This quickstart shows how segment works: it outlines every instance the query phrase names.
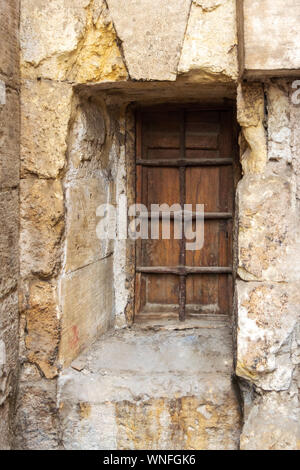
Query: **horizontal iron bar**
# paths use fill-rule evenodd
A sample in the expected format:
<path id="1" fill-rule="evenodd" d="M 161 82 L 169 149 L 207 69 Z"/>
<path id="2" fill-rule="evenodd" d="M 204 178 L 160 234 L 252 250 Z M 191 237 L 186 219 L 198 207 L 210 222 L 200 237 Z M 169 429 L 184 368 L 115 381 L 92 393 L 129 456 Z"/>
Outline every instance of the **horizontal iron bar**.
<path id="1" fill-rule="evenodd" d="M 167 219 L 170 217 L 171 221 L 175 218 L 181 218 L 182 215 L 181 212 L 169 212 L 171 213 L 163 212 L 151 212 L 150 209 L 148 213 L 141 213 L 138 217 L 151 219 L 151 217 L 154 218 Z M 232 219 L 233 216 L 232 213 L 222 212 L 205 212 L 204 215 L 204 219 L 210 220 L 219 219 Z M 200 213 L 198 214 L 195 212 L 187 211 L 183 211 L 186 216 L 192 217 L 193 221 L 195 219 L 197 215 L 201 215 Z"/>
<path id="2" fill-rule="evenodd" d="M 204 214 L 204 219 L 232 219 L 233 215 L 232 213 L 222 212 L 207 212 L 205 213 Z"/>
<path id="3" fill-rule="evenodd" d="M 169 159 L 159 160 L 161 159 L 153 160 L 137 160 L 135 164 L 139 165 L 151 167 L 177 167 L 200 166 L 214 166 L 233 165 L 233 158 L 202 158 L 200 159 L 187 159 L 183 160 L 175 159 Z"/>
<path id="4" fill-rule="evenodd" d="M 194 267 L 182 266 L 170 267 L 164 266 L 146 267 L 142 267 L 138 266 L 140 267 L 136 267 L 136 272 L 140 273 L 149 274 L 173 274 L 177 275 L 200 274 L 232 274 L 232 268 L 228 267 Z"/>

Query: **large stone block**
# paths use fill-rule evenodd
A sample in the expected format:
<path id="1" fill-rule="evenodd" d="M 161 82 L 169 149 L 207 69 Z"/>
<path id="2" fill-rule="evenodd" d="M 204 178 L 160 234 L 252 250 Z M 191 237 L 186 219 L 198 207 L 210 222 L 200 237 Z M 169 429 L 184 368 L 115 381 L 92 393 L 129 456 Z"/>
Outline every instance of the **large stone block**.
<path id="1" fill-rule="evenodd" d="M 67 366 L 83 349 L 91 344 L 100 334 L 105 332 L 113 323 L 113 306 L 114 302 L 113 283 L 113 269 L 112 256 L 105 259 L 95 262 L 72 273 L 63 275 L 60 282 L 60 306 L 62 314 L 60 353 L 60 361 L 62 365 Z"/>
<path id="2" fill-rule="evenodd" d="M 295 366 L 292 356 L 293 346 L 293 338 L 299 320 L 300 286 L 299 282 L 293 283 L 259 283 L 238 281 L 237 286 L 238 312 L 237 327 L 237 364 L 236 371 L 238 375 L 266 391 L 285 391 L 290 388 Z"/>
<path id="3" fill-rule="evenodd" d="M 291 132 L 292 159 L 292 164 L 296 179 L 297 197 L 300 201 L 300 105 L 292 105 L 290 108 Z"/>
<path id="4" fill-rule="evenodd" d="M 17 340 L 19 331 L 19 327 L 18 320 L 19 316 L 18 311 L 18 297 L 17 290 L 1 300 L 0 307 L 0 409 L 8 397 L 12 398 L 17 382 L 18 370 L 18 344 Z"/>
<path id="5" fill-rule="evenodd" d="M 299 258 L 300 254 L 299 239 L 299 217 L 296 209 L 293 182 L 289 176 L 270 175 L 250 176 L 244 176 L 238 186 L 238 201 L 239 221 L 238 244 L 238 275 L 245 280 L 287 281 L 300 279 Z"/>
<path id="6" fill-rule="evenodd" d="M 14 437 L 15 449 L 20 450 L 54 450 L 59 448 L 59 430 L 58 413 L 56 399 L 56 389 L 57 385 L 56 380 L 49 380 L 42 378 L 38 370 L 34 365 L 25 363 L 22 368 L 20 375 L 18 397 L 15 421 L 15 435 Z"/>
<path id="7" fill-rule="evenodd" d="M 299 30 L 300 12 L 300 0 L 265 0 L 244 0 L 244 38 L 245 60 L 245 68 L 246 74 L 253 76 L 263 76 L 270 75 L 272 76 L 294 74 L 297 69 L 300 75 L 300 34 Z"/>
<path id="8" fill-rule="evenodd" d="M 237 43 L 236 12 L 236 4 L 235 0 L 194 0 L 192 4 L 178 68 L 179 73 L 195 72 L 196 77 L 214 81 L 219 80 L 223 81 L 236 80 L 238 76 Z"/>
<path id="9" fill-rule="evenodd" d="M 20 118 L 19 95 L 12 89 L 3 82 L 3 94 L 2 103 L 0 99 L 0 188 L 17 187 L 19 180 L 19 170 L 20 138 Z"/>
<path id="10" fill-rule="evenodd" d="M 107 334 L 63 372 L 59 379 L 60 412 L 62 427 L 62 437 L 65 448 L 70 449 L 209 449 L 237 449 L 240 429 L 240 417 L 238 403 L 231 384 L 232 356 L 232 346 L 230 330 L 228 326 L 217 328 L 182 331 L 135 331 L 121 330 Z"/>
<path id="11" fill-rule="evenodd" d="M 44 277 L 49 277 L 56 271 L 61 261 L 62 236 L 64 227 L 64 206 L 62 186 L 60 181 L 31 178 L 25 180 L 21 180 L 21 204 L 20 263 L 21 276 L 24 277 L 34 274 Z"/>
<path id="12" fill-rule="evenodd" d="M 25 313 L 26 319 L 26 325 L 25 342 L 27 357 L 30 362 L 38 365 L 40 369 L 46 377 L 51 379 L 57 375 L 56 361 L 59 342 L 59 331 L 58 304 L 56 290 L 56 286 L 48 282 L 37 281 L 30 282 L 27 304 L 27 309 Z"/>
<path id="13" fill-rule="evenodd" d="M 0 215 L 2 222 L 2 227 L 0 233 L 0 250 L 1 254 L 0 273 L 0 298 L 6 295 L 12 290 L 16 288 L 19 274 L 19 251 L 18 247 L 19 233 L 19 210 L 18 212 L 19 197 L 18 190 L 17 189 L 0 192 Z"/>
<path id="14" fill-rule="evenodd" d="M 241 441 L 240 450 L 300 450 L 300 409 L 296 394 L 289 394 L 288 392 L 276 393 L 272 392 L 258 398 L 252 408 L 248 418 L 245 423 L 241 437 Z"/>
<path id="15" fill-rule="evenodd" d="M 84 168 L 87 164 L 91 170 L 98 167 L 105 168 L 106 164 L 106 153 L 104 150 L 104 146 L 108 141 L 107 116 L 103 104 L 91 99 L 81 102 L 76 111 L 70 131 L 69 140 L 69 156 L 71 169 L 75 169 Z"/>
<path id="16" fill-rule="evenodd" d="M 13 407 L 15 392 L 17 386 L 18 374 L 18 334 L 19 330 L 18 319 L 18 294 L 16 290 L 0 300 L 0 449 L 5 450 L 11 447 L 13 429 L 12 422 Z"/>
<path id="17" fill-rule="evenodd" d="M 72 88 L 69 84 L 56 83 L 52 83 L 48 81 L 27 81 L 23 82 L 21 97 L 21 171 L 24 176 L 27 173 L 33 173 L 46 178 L 55 178 L 64 167 L 66 160 L 68 129 L 71 113 Z"/>
<path id="18" fill-rule="evenodd" d="M 10 443 L 11 445 L 10 424 L 10 413 L 8 400 L 6 403 L 2 405 L 0 412 L 0 449 L 3 450 L 10 450 L 11 448 Z"/>
<path id="19" fill-rule="evenodd" d="M 167 2 L 147 0 L 108 0 L 107 2 L 118 36 L 122 42 L 126 64 L 131 79 L 138 80 L 176 80 L 177 68 L 188 16 L 191 0 L 171 0 Z"/>
<path id="20" fill-rule="evenodd" d="M 107 9 L 104 0 L 54 0 L 50 2 L 46 0 L 24 0 L 22 4 L 21 19 L 21 69 L 23 77 L 30 78 L 41 77 L 56 80 L 66 80 L 83 83 L 90 82 L 123 80 L 127 78 L 127 74 L 117 42 L 117 38 Z"/>
<path id="21" fill-rule="evenodd" d="M 242 154 L 241 157 L 241 162 L 244 174 L 263 173 L 267 162 L 267 139 L 264 124 L 264 90 L 262 84 L 258 83 L 245 83 L 238 86 L 237 105 L 237 115 L 238 121 L 242 129 L 242 135 L 244 139 L 244 149 L 242 143 L 240 146 Z"/>
<path id="22" fill-rule="evenodd" d="M 2 38 L 0 46 L 0 73 L 3 73 L 15 86 L 18 82 L 19 72 L 19 15 L 20 0 L 0 0 L 0 37 Z"/>
<path id="23" fill-rule="evenodd" d="M 66 193 L 67 220 L 66 227 L 66 251 L 65 270 L 69 272 L 92 263 L 108 255 L 113 250 L 112 243 L 107 240 L 100 240 L 97 235 L 97 225 L 99 221 L 99 217 L 97 217 L 97 209 L 100 205 L 109 202 L 111 195 L 111 188 L 112 184 L 106 180 L 102 174 L 97 177 L 76 180 L 70 183 L 67 188 Z"/>
<path id="24" fill-rule="evenodd" d="M 275 161 L 284 161 L 288 163 L 292 162 L 291 140 L 292 130 L 291 115 L 289 93 L 291 84 L 283 80 L 278 80 L 278 81 L 271 83 L 266 87 L 268 103 L 268 159 Z"/>

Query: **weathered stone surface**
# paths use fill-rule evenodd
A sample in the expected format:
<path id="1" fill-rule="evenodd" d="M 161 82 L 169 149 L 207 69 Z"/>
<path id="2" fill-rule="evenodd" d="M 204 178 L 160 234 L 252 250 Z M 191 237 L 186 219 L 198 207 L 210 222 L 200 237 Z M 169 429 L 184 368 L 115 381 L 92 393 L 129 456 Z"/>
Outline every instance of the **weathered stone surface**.
<path id="1" fill-rule="evenodd" d="M 218 1 L 214 0 L 210 1 L 206 0 L 194 0 L 192 4 L 178 69 L 179 73 L 195 72 L 197 79 L 218 80 L 236 80 L 238 76 L 237 45 L 236 14 L 236 4 L 235 0 L 222 0 Z"/>
<path id="2" fill-rule="evenodd" d="M 93 348 L 81 357 L 80 373 L 78 369 L 78 365 L 64 371 L 59 380 L 59 396 L 63 435 L 63 445 L 68 449 L 236 449 L 238 445 L 238 438 L 240 423 L 238 404 L 232 388 L 230 377 L 232 364 L 230 328 L 218 328 L 183 331 L 121 331 L 109 334 L 97 342 Z"/>
<path id="3" fill-rule="evenodd" d="M 17 287 L 18 276 L 19 272 L 19 254 L 18 249 L 19 227 L 18 200 L 19 200 L 18 189 L 13 190 L 8 190 L 0 193 L 0 215 L 2 222 L 2 228 L 0 232 L 0 250 L 1 254 L 0 273 L 0 298 L 1 298 Z"/>
<path id="4" fill-rule="evenodd" d="M 297 235 L 299 229 L 297 212 L 294 201 L 293 183 L 289 176 L 279 176 L 275 175 L 265 176 L 249 176 L 241 180 L 238 186 L 239 216 L 238 271 L 239 276 L 245 280 L 290 281 L 300 279 L 300 273 L 299 264 L 294 262 L 299 254 L 299 239 Z"/>
<path id="5" fill-rule="evenodd" d="M 62 322 L 61 328 L 60 361 L 64 366 L 68 366 L 72 360 L 76 358 L 83 349 L 88 346 L 102 333 L 106 332 L 113 322 L 113 306 L 114 302 L 113 293 L 113 284 L 112 257 L 95 262 L 72 273 L 63 275 L 60 282 Z"/>
<path id="6" fill-rule="evenodd" d="M 6 408 L 4 404 L 8 398 L 12 399 L 14 394 L 18 371 L 18 345 L 16 339 L 18 336 L 18 296 L 16 291 L 2 299 L 1 298 L 0 309 L 0 407 Z"/>
<path id="7" fill-rule="evenodd" d="M 21 180 L 21 227 L 20 242 L 21 246 L 20 261 L 21 273 L 22 277 L 32 274 L 36 274 L 42 277 L 49 277 L 54 273 L 60 264 L 61 244 L 61 239 L 64 227 L 64 208 L 62 187 L 60 181 L 46 180 L 42 180 L 34 178 L 30 178 L 25 180 Z"/>
<path id="8" fill-rule="evenodd" d="M 256 82 L 254 83 L 244 83 L 239 85 L 238 92 L 238 104 L 237 115 L 239 123 L 242 127 L 256 127 L 263 120 L 264 116 L 264 96 L 263 87 L 261 83 Z"/>
<path id="9" fill-rule="evenodd" d="M 107 2 L 118 36 L 122 42 L 126 64 L 131 79 L 138 80 L 176 80 L 177 68 L 188 16 L 191 0 L 170 0 L 166 2 L 154 2 L 150 0 L 141 0 L 137 2 L 133 0 L 108 0 Z"/>
<path id="10" fill-rule="evenodd" d="M 19 167 L 20 119 L 18 90 L 19 84 L 19 33 L 18 29 L 20 0 L 0 0 L 0 143 L 0 212 L 1 222 L 0 245 L 0 380 L 0 449 L 8 449 L 12 448 L 13 430 L 14 404 L 17 387 L 18 369 L 18 297 L 17 293 L 19 273 L 19 193 L 18 189 L 19 179 Z"/>
<path id="11" fill-rule="evenodd" d="M 18 298 L 17 291 L 15 291 L 0 300 L 0 450 L 10 449 L 13 435 L 13 407 L 18 375 L 18 344 L 17 340 L 18 336 Z"/>
<path id="12" fill-rule="evenodd" d="M 245 140 L 246 148 L 241 157 L 241 162 L 244 174 L 253 173 L 262 173 L 265 168 L 267 160 L 267 140 L 264 125 L 264 91 L 262 85 L 258 83 L 247 84 L 238 85 L 237 108 L 237 118 L 242 130 L 242 134 Z"/>
<path id="13" fill-rule="evenodd" d="M 67 80 L 82 83 L 90 82 L 123 80 L 127 78 L 127 73 L 117 43 L 117 38 L 104 0 L 54 0 L 50 2 L 43 0 L 25 0 L 22 4 L 21 21 L 21 68 L 23 77 L 30 78 L 41 77 L 56 80 Z"/>
<path id="14" fill-rule="evenodd" d="M 245 175 L 238 187 L 238 206 L 239 222 L 238 245 L 238 273 L 241 279 L 254 282 L 237 281 L 237 375 L 243 378 L 242 390 L 244 399 L 244 425 L 241 437 L 241 449 L 299 449 L 299 393 L 296 376 L 300 355 L 299 326 L 299 261 L 300 257 L 299 236 L 299 212 L 296 198 L 299 194 L 298 147 L 298 107 L 291 103 L 290 96 L 293 91 L 288 80 L 278 79 L 266 83 L 263 90 L 262 85 L 245 83 L 238 90 L 238 118 L 242 128 L 244 143 L 248 148 L 242 156 L 242 164 Z M 268 142 L 268 153 L 265 145 L 264 126 L 267 130 Z M 264 91 L 267 113 L 264 113 Z"/>
<path id="15" fill-rule="evenodd" d="M 15 86 L 18 83 L 19 73 L 19 33 L 18 29 L 19 17 L 19 0 L 0 0 L 0 36 L 2 39 L 0 46 L 0 72 L 10 79 Z"/>
<path id="16" fill-rule="evenodd" d="M 71 166 L 71 169 L 76 169 L 84 166 L 84 164 L 91 166 L 91 169 L 95 168 L 95 161 L 101 161 L 101 168 L 105 167 L 105 164 L 103 156 L 103 147 L 107 138 L 107 117 L 103 106 L 98 102 L 92 100 L 86 101 L 77 106 L 76 113 L 69 137 L 69 145 L 68 149 Z"/>
<path id="17" fill-rule="evenodd" d="M 56 402 L 56 380 L 51 380 L 43 379 L 35 365 L 24 363 L 20 376 L 17 412 L 15 421 L 16 425 L 15 444 L 15 449 L 36 450 L 54 450 L 59 448 L 59 433 L 58 412 Z"/>
<path id="18" fill-rule="evenodd" d="M 10 426 L 9 405 L 8 401 L 2 405 L 1 413 L 0 426 L 0 449 L 3 450 L 10 450 L 10 435 L 9 430 Z"/>
<path id="19" fill-rule="evenodd" d="M 245 67 L 248 72 L 254 75 L 266 74 L 268 71 L 273 77 L 277 74 L 282 75 L 287 75 L 290 70 L 293 74 L 294 69 L 300 69 L 300 35 L 299 31 L 300 11 L 300 0 L 286 0 L 283 4 L 282 0 L 244 0 L 244 30 L 245 52 Z"/>
<path id="20" fill-rule="evenodd" d="M 55 178 L 64 167 L 66 160 L 66 156 L 69 120 L 71 115 L 72 87 L 67 84 L 48 82 L 50 81 L 33 81 L 25 80 L 22 85 L 21 102 L 21 166 L 22 174 L 33 173 L 45 178 Z"/>
<path id="21" fill-rule="evenodd" d="M 290 122 L 291 134 L 292 156 L 292 165 L 296 178 L 296 191 L 297 199 L 300 200 L 300 105 L 293 105 L 290 109 Z"/>
<path id="22" fill-rule="evenodd" d="M 66 195 L 67 217 L 66 242 L 66 253 L 65 270 L 69 272 L 92 263 L 112 253 L 112 244 L 107 240 L 99 240 L 97 234 L 97 225 L 99 221 L 99 217 L 97 217 L 97 207 L 110 201 L 110 184 L 105 180 L 103 175 L 99 174 L 98 178 L 86 178 L 73 181 L 67 188 Z"/>
<path id="23" fill-rule="evenodd" d="M 236 371 L 239 376 L 244 378 L 264 390 L 269 391 L 284 391 L 290 388 L 295 365 L 292 360 L 293 334 L 299 321 L 300 283 L 246 283 L 239 280 L 237 284 L 238 304 L 237 361 Z"/>
<path id="24" fill-rule="evenodd" d="M 244 426 L 241 438 L 241 450 L 300 450 L 300 410 L 298 401 L 296 396 L 287 392 L 277 393 L 272 392 L 262 396 L 257 399 Z"/>
<path id="25" fill-rule="evenodd" d="M 19 106 L 19 97 L 16 91 L 8 87 L 4 83 L 4 94 L 2 104 L 0 100 L 0 188 L 17 187 L 19 180 L 19 166 L 20 144 Z"/>
<path id="26" fill-rule="evenodd" d="M 292 160 L 291 147 L 291 132 L 290 113 L 289 90 L 289 85 L 284 80 L 272 83 L 267 87 L 268 107 L 268 159 L 276 161 L 285 161 L 290 164 Z"/>
<path id="27" fill-rule="evenodd" d="M 26 324 L 25 343 L 28 361 L 38 365 L 45 377 L 51 379 L 57 375 L 56 359 L 58 351 L 59 339 L 59 324 L 56 286 L 50 283 L 36 280 L 31 282 L 29 287 L 28 302 L 26 313 Z"/>

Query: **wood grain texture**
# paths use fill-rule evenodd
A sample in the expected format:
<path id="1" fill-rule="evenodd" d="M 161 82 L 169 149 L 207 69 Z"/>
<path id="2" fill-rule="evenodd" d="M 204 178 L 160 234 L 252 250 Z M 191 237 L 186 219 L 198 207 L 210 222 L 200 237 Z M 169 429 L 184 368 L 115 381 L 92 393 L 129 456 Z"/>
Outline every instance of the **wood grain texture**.
<path id="1" fill-rule="evenodd" d="M 192 204 L 192 229 L 196 230 L 195 210 L 197 204 L 203 204 L 205 209 L 204 224 L 204 244 L 201 250 L 193 251 L 186 250 L 186 239 L 174 240 L 174 223 L 181 223 L 179 215 L 170 217 L 170 239 L 162 239 L 162 225 L 167 218 L 158 212 L 155 227 L 156 239 L 151 238 L 150 215 L 146 217 L 149 223 L 149 239 L 136 242 L 136 277 L 140 276 L 137 285 L 136 294 L 142 298 L 136 301 L 136 315 L 141 314 L 161 312 L 173 314 L 176 310 L 180 319 L 184 320 L 186 314 L 229 314 L 232 302 L 232 222 L 234 215 L 233 157 L 234 153 L 233 126 L 232 111 L 227 109 L 208 110 L 170 107 L 169 109 L 158 108 L 152 112 L 150 108 L 140 113 L 138 126 L 136 162 L 137 172 L 137 201 L 143 203 L 149 210 L 152 204 Z"/>

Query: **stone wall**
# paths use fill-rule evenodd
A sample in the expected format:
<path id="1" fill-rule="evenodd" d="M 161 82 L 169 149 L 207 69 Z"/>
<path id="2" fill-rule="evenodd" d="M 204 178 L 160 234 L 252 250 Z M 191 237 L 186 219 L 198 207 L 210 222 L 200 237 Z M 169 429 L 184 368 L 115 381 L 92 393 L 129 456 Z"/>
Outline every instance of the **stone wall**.
<path id="1" fill-rule="evenodd" d="M 300 14 L 300 0 L 264 0 L 242 0 L 244 7 L 243 18 L 244 16 L 244 59 L 245 75 L 251 77 L 270 77 L 295 75 L 299 76 L 300 64 L 299 28 Z"/>
<path id="2" fill-rule="evenodd" d="M 56 381 L 60 368 L 70 363 L 82 350 L 112 325 L 114 314 L 114 294 L 112 289 L 113 251 L 112 246 L 102 246 L 96 235 L 96 210 L 99 204 L 110 201 L 114 196 L 114 174 L 111 152 L 117 155 L 113 136 L 116 132 L 104 103 L 81 99 L 74 86 L 80 83 L 111 79 L 123 80 L 127 75 L 117 44 L 113 26 L 105 2 L 80 0 L 75 2 L 59 1 L 50 2 L 25 0 L 23 4 L 21 19 L 21 75 L 22 81 L 21 104 L 21 256 L 21 351 L 22 365 L 18 403 L 17 423 L 18 427 L 17 448 L 56 448 L 59 444 L 56 399 Z M 68 31 L 65 30 L 65 15 L 68 15 Z"/>
<path id="3" fill-rule="evenodd" d="M 241 437 L 241 449 L 298 449 L 300 436 L 299 417 L 299 388 L 300 252 L 299 235 L 300 231 L 298 162 L 299 156 L 299 127 L 298 123 L 300 108 L 292 102 L 291 96 L 294 91 L 291 82 L 281 79 L 274 79 L 263 83 L 244 84 L 239 88 L 238 113 L 244 141 L 244 151 L 241 156 L 244 175 L 238 186 L 239 238 L 237 297 L 237 361 L 236 372 L 243 380 L 241 384 L 244 395 L 244 427 Z"/>
<path id="4" fill-rule="evenodd" d="M 294 26 L 299 0 L 291 0 L 281 12 L 281 1 L 189 0 L 152 1 L 148 0 L 22 0 L 20 45 L 21 49 L 21 110 L 20 257 L 18 253 L 19 149 L 18 105 L 19 77 L 17 26 L 18 22 L 18 2 L 1 0 L 0 26 L 9 42 L 0 44 L 0 150 L 1 154 L 0 205 L 6 225 L 0 239 L 4 261 L 1 265 L 0 370 L 0 446 L 9 447 L 9 428 L 13 407 L 18 357 L 21 362 L 14 448 L 53 449 L 62 447 L 61 434 L 65 422 L 66 443 L 72 448 L 72 417 L 77 405 L 69 401 L 70 417 L 58 408 L 58 381 L 62 384 L 73 360 L 110 328 L 125 328 L 132 318 L 132 271 L 128 267 L 132 254 L 125 241 L 110 244 L 96 238 L 97 208 L 102 202 L 117 202 L 122 195 L 132 193 L 130 160 L 128 156 L 134 145 L 134 126 L 126 107 L 131 103 L 150 103 L 168 101 L 222 102 L 234 98 L 238 88 L 237 115 L 241 128 L 240 146 L 243 175 L 237 191 L 238 233 L 238 280 L 236 286 L 236 369 L 243 397 L 244 425 L 240 442 L 241 448 L 299 448 L 299 263 L 299 214 L 300 172 L 299 107 L 291 102 L 291 82 L 286 79 L 270 80 L 266 77 L 297 75 L 299 70 L 297 30 Z M 168 398 L 163 416 L 187 428 L 198 419 L 198 401 L 183 402 L 187 415 L 179 415 L 172 398 Z M 98 430 L 98 402 L 92 410 L 90 423 L 84 402 L 81 412 L 83 431 L 91 424 Z M 119 422 L 130 424 L 132 413 L 142 416 L 141 406 L 117 410 Z M 18 323 L 17 290 L 20 260 L 20 355 L 16 343 Z M 145 406 L 162 411 L 158 387 Z M 222 417 L 213 415 L 211 425 L 224 422 L 223 398 L 213 406 L 222 408 Z M 239 82 L 244 70 L 249 78 L 260 78 L 259 82 Z M 139 428 L 133 432 L 143 435 L 144 422 L 139 418 Z M 234 403 L 234 421 L 239 433 L 238 414 Z M 205 445 L 204 441 L 192 441 L 189 446 Z M 235 431 L 231 447 L 238 447 Z M 181 380 L 179 375 L 174 379 L 176 388 Z M 164 444 L 167 448 L 171 438 L 167 436 Z M 121 440 L 120 448 L 129 444 Z"/>
<path id="5" fill-rule="evenodd" d="M 1 221 L 0 244 L 1 259 L 0 264 L 0 449 L 10 449 L 13 433 L 13 419 L 18 370 L 18 289 L 19 267 L 19 246 L 18 242 L 19 232 L 19 151 L 20 134 L 19 119 L 19 49 L 18 42 L 19 0 L 0 0 L 0 32 L 2 40 L 0 46 L 0 213 Z"/>
<path id="6" fill-rule="evenodd" d="M 125 109 L 130 100 L 130 84 L 132 80 L 183 81 L 181 88 L 170 94 L 178 98 L 186 85 L 196 80 L 200 83 L 224 84 L 225 88 L 234 82 L 238 73 L 235 10 L 235 0 L 207 1 L 173 0 L 159 9 L 147 0 L 142 2 L 126 1 L 126 7 L 120 8 L 120 2 L 97 0 L 54 0 L 23 0 L 21 15 L 21 76 L 22 80 L 21 103 L 21 264 L 21 357 L 22 361 L 17 420 L 17 448 L 55 448 L 59 446 L 58 410 L 56 406 L 56 381 L 61 369 L 69 365 L 81 351 L 112 326 L 124 327 L 130 316 L 130 291 L 126 269 L 128 256 L 126 242 L 120 241 L 113 244 L 99 241 L 96 236 L 96 210 L 100 203 L 117 201 L 127 191 L 128 183 L 125 149 Z M 128 92 L 124 89 L 123 105 L 108 92 L 114 85 L 128 84 Z M 219 33 L 221 39 L 215 43 L 216 60 L 211 49 L 213 42 L 209 32 L 213 29 Z M 206 61 L 197 51 L 201 44 L 207 57 Z M 206 25 L 202 32 L 197 26 L 199 22 Z M 146 87 L 141 96 L 148 96 Z M 216 92 L 210 88 L 211 97 Z"/>

